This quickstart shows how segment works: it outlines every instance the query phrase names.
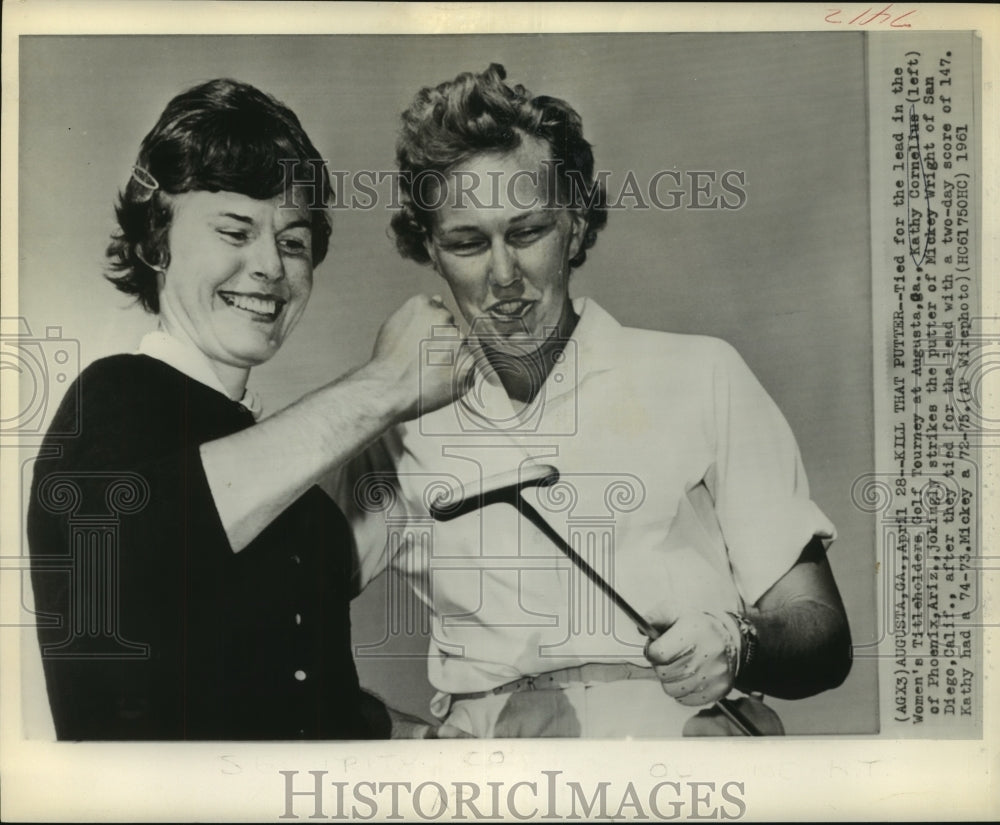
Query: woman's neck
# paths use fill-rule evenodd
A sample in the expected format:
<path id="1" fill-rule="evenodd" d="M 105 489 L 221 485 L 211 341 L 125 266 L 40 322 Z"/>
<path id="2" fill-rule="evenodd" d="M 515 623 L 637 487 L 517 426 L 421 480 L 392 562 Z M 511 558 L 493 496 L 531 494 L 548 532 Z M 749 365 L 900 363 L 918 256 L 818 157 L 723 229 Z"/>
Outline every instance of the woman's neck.
<path id="1" fill-rule="evenodd" d="M 171 323 L 161 315 L 158 328 L 183 344 L 201 357 L 218 379 L 226 393 L 232 400 L 239 401 L 244 397 L 249 374 L 249 368 L 230 365 L 212 358 L 205 354 L 185 331 L 181 325 Z"/>
<path id="2" fill-rule="evenodd" d="M 244 397 L 250 369 L 240 367 L 236 367 L 208 359 L 210 366 L 219 378 L 228 395 L 232 400 L 239 401 Z"/>
<path id="3" fill-rule="evenodd" d="M 513 352 L 496 349 L 484 342 L 484 352 L 510 398 L 524 404 L 531 403 L 543 386 L 557 359 L 574 331 L 579 317 L 568 300 L 557 328 L 537 349 L 529 353 Z"/>

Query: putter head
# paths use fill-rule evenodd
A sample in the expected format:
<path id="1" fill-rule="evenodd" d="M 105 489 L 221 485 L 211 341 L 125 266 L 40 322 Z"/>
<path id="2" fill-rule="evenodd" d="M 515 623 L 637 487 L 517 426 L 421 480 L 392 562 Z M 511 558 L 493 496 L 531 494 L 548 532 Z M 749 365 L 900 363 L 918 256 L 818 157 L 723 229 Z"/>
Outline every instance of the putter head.
<path id="1" fill-rule="evenodd" d="M 480 482 L 474 482 L 454 486 L 438 495 L 430 506 L 430 513 L 435 521 L 448 521 L 490 504 L 497 503 L 509 503 L 516 506 L 520 491 L 528 487 L 552 485 L 559 480 L 559 472 L 553 465 L 537 464 L 490 476 Z"/>

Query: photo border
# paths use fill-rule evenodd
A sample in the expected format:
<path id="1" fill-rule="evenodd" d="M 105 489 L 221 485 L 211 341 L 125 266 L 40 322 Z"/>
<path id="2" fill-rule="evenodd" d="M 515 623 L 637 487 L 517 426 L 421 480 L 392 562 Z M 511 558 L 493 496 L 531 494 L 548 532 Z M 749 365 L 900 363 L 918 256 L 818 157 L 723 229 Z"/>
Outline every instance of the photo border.
<path id="1" fill-rule="evenodd" d="M 282 771 L 328 771 L 327 779 L 350 782 L 483 782 L 486 775 L 506 783 L 543 780 L 545 770 L 560 770 L 579 782 L 666 782 L 745 783 L 743 819 L 760 820 L 974 819 L 1000 816 L 1000 790 L 997 786 L 997 689 L 988 669 L 998 636 L 995 627 L 984 631 L 984 739 L 891 741 L 872 737 L 827 737 L 805 741 L 793 738 L 763 742 L 685 740 L 682 755 L 668 754 L 663 742 L 603 741 L 581 746 L 542 740 L 461 742 L 145 744 L 140 745 L 44 743 L 20 739 L 19 634 L 4 626 L 0 633 L 3 667 L 0 673 L 0 775 L 3 781 L 2 817 L 6 820 L 113 821 L 280 819 L 284 804 Z M 828 23 L 833 8 L 813 4 L 703 7 L 697 4 L 614 6 L 579 4 L 340 4 L 331 16 L 327 4 L 155 2 L 133 4 L 29 0 L 3 7 L 3 242 L 0 246 L 3 316 L 17 315 L 17 176 L 18 34 L 200 33 L 239 34 L 588 32 L 673 31 L 813 31 L 847 23 Z M 998 16 L 997 7 L 891 4 L 895 17 L 914 30 L 979 30 L 982 35 L 982 181 L 996 180 L 996 145 L 984 142 L 997 134 Z M 982 272 L 997 271 L 996 233 L 985 228 L 1000 226 L 996 200 L 982 198 Z M 20 543 L 19 503 L 3 496 L 2 547 Z M 996 542 L 996 513 L 981 498 L 983 546 Z M 16 450 L 2 450 L 0 479 L 20 478 Z M 983 449 L 983 487 L 996 489 L 996 455 Z M 984 274 L 981 315 L 995 319 L 1000 311 Z M 843 11 L 865 12 L 866 4 L 844 4 Z M 0 587 L 9 594 L 11 575 L 0 577 Z M 2 597 L 5 612 L 20 601 Z M 990 605 L 987 623 L 996 622 L 996 608 Z"/>

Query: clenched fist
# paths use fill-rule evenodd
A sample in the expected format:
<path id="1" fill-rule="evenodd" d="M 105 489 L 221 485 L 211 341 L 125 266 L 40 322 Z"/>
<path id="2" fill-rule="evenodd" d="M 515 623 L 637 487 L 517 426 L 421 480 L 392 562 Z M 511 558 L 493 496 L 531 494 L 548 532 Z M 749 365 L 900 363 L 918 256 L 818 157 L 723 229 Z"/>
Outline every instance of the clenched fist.
<path id="1" fill-rule="evenodd" d="M 449 404 L 467 392 L 469 375 L 474 359 L 468 356 L 468 343 L 462 338 L 451 314 L 439 296 L 418 295 L 407 300 L 382 326 L 377 337 L 372 358 L 367 369 L 375 372 L 399 393 L 401 420 L 407 420 Z"/>

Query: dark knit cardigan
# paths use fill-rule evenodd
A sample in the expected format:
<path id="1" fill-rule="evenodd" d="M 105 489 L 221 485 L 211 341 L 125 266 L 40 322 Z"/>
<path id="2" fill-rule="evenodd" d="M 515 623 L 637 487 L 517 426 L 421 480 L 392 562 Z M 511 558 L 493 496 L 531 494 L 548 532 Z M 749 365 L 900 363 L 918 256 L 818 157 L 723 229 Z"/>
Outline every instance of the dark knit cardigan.
<path id="1" fill-rule="evenodd" d="M 50 705 L 59 739 L 134 740 L 252 740 L 372 738 L 389 735 L 389 721 L 383 705 L 361 691 L 351 652 L 350 616 L 351 566 L 349 527 L 333 501 L 313 486 L 238 554 L 231 551 L 200 461 L 199 445 L 251 426 L 254 420 L 242 406 L 163 363 L 144 355 L 120 355 L 101 360 L 86 368 L 61 404 L 34 467 L 28 523 L 37 624 Z"/>

